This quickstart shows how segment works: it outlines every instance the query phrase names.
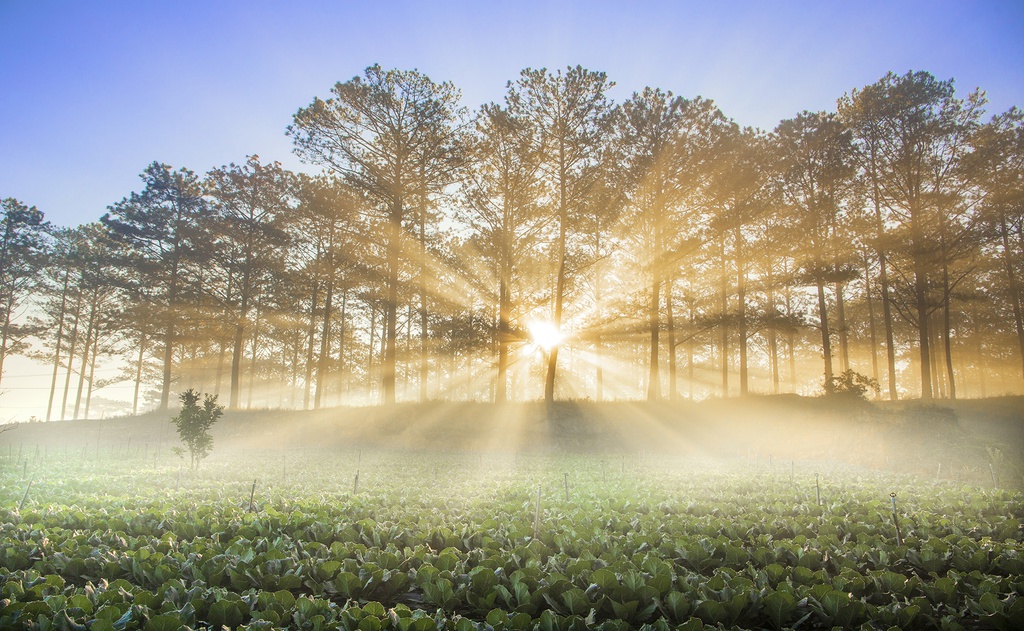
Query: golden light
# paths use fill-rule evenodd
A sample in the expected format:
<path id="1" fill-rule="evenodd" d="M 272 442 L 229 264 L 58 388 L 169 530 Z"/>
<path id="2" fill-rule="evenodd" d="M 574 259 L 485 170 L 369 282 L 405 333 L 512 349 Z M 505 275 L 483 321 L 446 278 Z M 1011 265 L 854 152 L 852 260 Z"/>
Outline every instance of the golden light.
<path id="1" fill-rule="evenodd" d="M 559 329 L 552 322 L 544 320 L 532 320 L 527 323 L 527 328 L 533 343 L 545 351 L 549 351 L 560 344 L 564 339 Z"/>

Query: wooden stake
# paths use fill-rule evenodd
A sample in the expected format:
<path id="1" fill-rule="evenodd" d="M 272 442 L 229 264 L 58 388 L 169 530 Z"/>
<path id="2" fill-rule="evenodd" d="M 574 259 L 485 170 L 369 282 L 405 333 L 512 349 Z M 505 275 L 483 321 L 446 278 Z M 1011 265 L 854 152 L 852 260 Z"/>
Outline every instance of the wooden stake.
<path id="1" fill-rule="evenodd" d="M 892 508 L 892 513 L 896 534 L 897 543 L 899 546 L 903 546 L 903 541 L 900 528 L 898 521 L 897 511 L 896 504 L 896 492 L 890 493 Z"/>
<path id="2" fill-rule="evenodd" d="M 18 511 L 20 512 L 28 498 L 29 492 L 34 482 L 34 479 L 30 481 L 21 501 L 19 504 Z"/>
<path id="3" fill-rule="evenodd" d="M 565 499 L 568 503 L 570 501 L 569 490 L 568 474 L 566 471 L 564 474 Z"/>
<path id="4" fill-rule="evenodd" d="M 253 512 L 254 508 L 253 505 L 255 489 L 256 489 L 257 480 L 255 478 L 252 485 L 248 509 L 248 512 Z"/>
<path id="5" fill-rule="evenodd" d="M 816 491 L 816 495 L 817 503 L 820 507 L 821 503 L 819 477 L 818 473 L 816 471 L 815 475 Z"/>
<path id="6" fill-rule="evenodd" d="M 357 494 L 358 493 L 359 485 L 359 471 L 357 470 L 354 480 L 353 495 Z"/>

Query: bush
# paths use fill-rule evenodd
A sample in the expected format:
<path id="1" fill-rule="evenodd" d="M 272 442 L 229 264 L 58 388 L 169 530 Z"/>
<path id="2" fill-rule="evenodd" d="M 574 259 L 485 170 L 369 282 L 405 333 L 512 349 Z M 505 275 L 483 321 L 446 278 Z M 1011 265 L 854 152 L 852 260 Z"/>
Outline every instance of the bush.
<path id="1" fill-rule="evenodd" d="M 823 387 L 826 396 L 833 396 L 853 398 L 866 401 L 868 390 L 878 393 L 879 389 L 878 381 L 851 370 L 847 370 L 837 376 L 833 376 L 830 380 L 826 380 Z"/>
<path id="2" fill-rule="evenodd" d="M 190 456 L 190 469 L 195 470 L 198 466 L 200 461 L 208 456 L 213 447 L 213 439 L 209 431 L 215 422 L 222 416 L 224 407 L 216 404 L 217 396 L 206 394 L 201 408 L 199 405 L 200 393 L 190 389 L 180 395 L 182 406 L 177 416 L 171 419 L 176 427 L 179 437 L 187 449 Z M 179 447 L 174 451 L 183 457 L 184 450 Z"/>

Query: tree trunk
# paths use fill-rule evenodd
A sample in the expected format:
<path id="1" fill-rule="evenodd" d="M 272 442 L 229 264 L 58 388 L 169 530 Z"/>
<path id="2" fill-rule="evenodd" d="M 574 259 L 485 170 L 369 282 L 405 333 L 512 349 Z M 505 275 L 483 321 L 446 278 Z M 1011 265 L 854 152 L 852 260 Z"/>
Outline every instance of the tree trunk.
<path id="1" fill-rule="evenodd" d="M 866 251 L 864 254 L 864 266 L 865 298 L 868 310 L 869 322 L 869 341 L 871 349 L 872 377 L 876 383 L 880 383 L 879 366 L 877 348 L 877 330 L 875 309 L 872 293 L 869 256 Z"/>
<path id="2" fill-rule="evenodd" d="M 94 387 L 96 360 L 98 352 L 98 338 L 99 332 L 98 329 L 93 343 L 92 356 L 90 363 L 85 406 L 84 411 L 84 419 L 89 419 L 91 403 L 91 399 Z"/>
<path id="3" fill-rule="evenodd" d="M 330 345 L 330 335 L 331 317 L 333 310 L 333 299 L 335 276 L 333 256 L 329 256 L 329 266 L 327 282 L 325 293 L 324 313 L 322 322 L 319 353 L 316 371 L 316 383 L 314 403 L 314 409 L 320 409 L 324 392 L 324 382 L 328 368 L 328 364 Z"/>
<path id="4" fill-rule="evenodd" d="M 428 340 L 429 336 L 427 295 L 428 287 L 426 260 L 426 235 L 425 231 L 427 207 L 426 200 L 426 193 L 421 188 L 420 197 L 419 229 L 420 277 L 420 305 L 419 309 L 420 323 L 419 389 L 419 398 L 421 402 L 426 402 L 428 398 L 429 356 Z"/>
<path id="5" fill-rule="evenodd" d="M 566 181 L 568 176 L 566 162 L 566 148 L 564 144 L 564 139 L 560 139 L 559 152 L 559 221 L 558 236 L 556 245 L 558 261 L 557 266 L 557 275 L 554 302 L 553 324 L 557 332 L 561 332 L 563 304 L 566 277 L 567 235 L 567 229 L 568 217 Z M 559 345 L 555 344 L 550 350 L 545 381 L 545 402 L 549 407 L 554 401 L 556 375 Z"/>
<path id="6" fill-rule="evenodd" d="M 879 261 L 879 280 L 882 299 L 883 317 L 886 341 L 888 389 L 890 402 L 898 400 L 898 394 L 896 382 L 895 353 L 892 310 L 888 279 L 886 254 L 883 248 L 884 226 L 881 208 L 880 195 L 877 173 L 877 168 L 874 162 L 874 147 L 872 147 L 871 161 L 870 165 L 873 190 L 873 200 L 875 212 L 875 233 L 877 244 L 877 254 Z"/>
<path id="7" fill-rule="evenodd" d="M 346 382 L 347 366 L 345 356 L 347 317 L 347 301 L 349 289 L 346 285 L 342 295 L 342 307 L 340 315 L 339 337 L 338 376 L 338 392 L 337 399 L 341 404 L 342 386 L 342 381 Z"/>
<path id="8" fill-rule="evenodd" d="M 943 321 L 942 334 L 944 347 L 945 363 L 949 388 L 948 393 L 949 399 L 956 400 L 956 384 L 953 366 L 951 340 L 951 311 L 950 306 L 951 298 L 950 291 L 948 266 L 943 264 L 943 284 L 944 288 L 943 311 Z"/>
<path id="9" fill-rule="evenodd" d="M 1015 271 L 1015 266 L 1009 240 L 1009 231 L 1005 214 L 1000 219 L 1000 229 L 1003 248 L 1003 265 L 1006 273 L 1011 305 L 1014 316 L 1014 321 L 1017 333 L 1018 345 L 1021 360 L 1022 378 L 1024 378 L 1024 315 L 1022 311 L 1020 291 Z"/>
<path id="10" fill-rule="evenodd" d="M 651 294 L 648 313 L 650 336 L 650 350 L 649 369 L 647 389 L 647 401 L 655 401 L 660 399 L 659 353 L 660 313 L 660 294 L 661 280 L 659 270 L 659 266 L 656 262 L 652 267 Z M 661 239 L 656 239 L 657 244 Z"/>
<path id="11" fill-rule="evenodd" d="M 144 362 L 144 355 L 148 339 L 144 332 L 140 337 L 138 361 L 137 359 L 133 393 L 133 402 L 132 415 L 137 415 L 138 411 L 138 407 L 142 377 L 142 373 Z"/>
<path id="12" fill-rule="evenodd" d="M 778 340 L 778 333 L 776 327 L 773 325 L 767 328 L 769 346 L 770 366 L 772 377 L 772 392 L 776 395 L 780 393 L 780 374 Z M 772 313 L 776 312 L 776 304 L 774 278 L 772 265 L 769 261 L 767 268 L 767 288 L 768 310 Z"/>
<path id="13" fill-rule="evenodd" d="M 10 332 L 11 318 L 11 313 L 13 310 L 13 296 L 4 296 L 6 303 L 4 310 L 4 320 L 2 328 L 0 331 L 0 383 L 2 383 L 3 369 L 4 361 L 6 356 Z"/>
<path id="14" fill-rule="evenodd" d="M 665 298 L 666 310 L 666 320 L 668 344 L 669 392 L 669 400 L 674 401 L 678 399 L 676 336 L 672 303 L 673 297 L 673 281 L 671 277 L 666 280 Z"/>
<path id="15" fill-rule="evenodd" d="M 308 410 L 310 406 L 312 391 L 313 363 L 313 359 L 316 328 L 316 317 L 319 295 L 319 273 L 313 279 L 313 287 L 311 297 L 311 304 L 306 353 L 304 382 L 303 405 L 303 410 Z M 321 253 L 319 242 L 317 246 L 316 260 L 319 261 Z"/>
<path id="16" fill-rule="evenodd" d="M 838 336 L 840 345 L 840 362 L 844 372 L 850 370 L 849 351 L 847 323 L 845 316 L 844 283 L 838 281 L 835 288 L 836 294 L 836 307 Z"/>
<path id="17" fill-rule="evenodd" d="M 48 423 L 51 419 L 52 408 L 55 395 L 57 378 L 59 370 L 66 313 L 66 302 L 69 285 L 70 268 L 65 268 L 65 272 L 61 296 L 61 302 L 58 314 L 58 325 L 52 374 L 48 400 L 47 410 L 45 419 Z M 2 375 L 2 368 L 0 368 L 0 375 Z"/>
<path id="18" fill-rule="evenodd" d="M 735 234 L 735 253 L 737 265 L 737 318 L 738 328 L 737 332 L 739 347 L 739 388 L 741 397 L 747 396 L 749 391 L 747 323 L 746 318 L 746 265 L 741 228 L 741 223 L 737 222 Z"/>
<path id="19" fill-rule="evenodd" d="M 71 378 L 73 371 L 73 363 L 75 358 L 78 339 L 78 329 L 81 316 L 82 302 L 81 293 L 76 300 L 76 304 L 74 314 L 74 319 L 69 346 L 68 360 L 62 397 L 61 410 L 61 421 L 66 420 L 66 415 L 71 382 Z"/>
<path id="20" fill-rule="evenodd" d="M 595 400 L 600 403 L 603 399 L 603 388 L 604 384 L 603 371 L 603 344 L 601 331 L 604 325 L 603 300 L 603 271 L 601 241 L 601 231 L 597 230 L 595 235 L 596 241 L 595 249 L 598 262 L 595 268 L 595 279 L 594 283 L 596 319 L 598 324 L 595 339 Z"/>
<path id="21" fill-rule="evenodd" d="M 915 271 L 915 294 L 918 336 L 919 342 L 919 356 L 921 375 L 921 399 L 925 401 L 932 401 L 932 381 L 930 343 L 930 333 L 928 323 L 929 316 L 927 306 L 927 284 L 926 273 L 919 262 Z"/>
<path id="22" fill-rule="evenodd" d="M 510 330 L 509 293 L 504 272 L 499 282 L 499 311 L 498 334 L 498 361 L 494 400 L 497 404 L 507 402 L 508 360 L 509 343 L 511 335 Z"/>
<path id="23" fill-rule="evenodd" d="M 388 268 L 385 322 L 385 343 L 383 357 L 381 385 L 382 384 L 383 405 L 393 405 L 396 400 L 396 359 L 397 313 L 399 270 L 399 258 L 403 208 L 401 194 L 395 194 L 389 221 L 389 237 L 387 247 L 387 264 Z"/>
<path id="24" fill-rule="evenodd" d="M 832 353 L 831 346 L 829 325 L 827 315 L 827 306 L 824 287 L 824 282 L 819 278 L 816 284 L 817 290 L 817 302 L 821 336 L 822 342 L 822 354 L 824 362 L 824 373 L 825 383 L 831 384 L 833 376 Z"/>
<path id="25" fill-rule="evenodd" d="M 73 415 L 73 419 L 77 420 L 81 405 L 84 387 L 84 381 L 89 363 L 89 358 L 92 342 L 92 338 L 95 334 L 95 318 L 97 309 L 95 292 L 91 304 L 89 318 L 86 331 L 80 370 Z"/>
<path id="26" fill-rule="evenodd" d="M 720 242 L 720 259 L 722 267 L 721 273 L 720 302 L 721 326 L 720 346 L 721 352 L 721 390 L 723 399 L 728 398 L 729 355 L 728 342 L 728 282 L 725 252 L 725 236 L 723 232 Z"/>
<path id="27" fill-rule="evenodd" d="M 172 270 L 167 301 L 167 321 L 164 336 L 163 372 L 159 411 L 166 411 L 169 405 L 172 376 L 173 354 L 176 335 L 178 266 L 176 260 L 172 266 Z M 177 239 L 175 239 L 174 250 L 177 251 Z"/>
<path id="28" fill-rule="evenodd" d="M 251 354 L 248 381 L 247 409 L 252 409 L 253 405 L 254 387 L 257 365 L 257 359 L 259 335 L 259 328 L 261 316 L 262 305 L 257 301 L 255 318 L 252 335 Z"/>

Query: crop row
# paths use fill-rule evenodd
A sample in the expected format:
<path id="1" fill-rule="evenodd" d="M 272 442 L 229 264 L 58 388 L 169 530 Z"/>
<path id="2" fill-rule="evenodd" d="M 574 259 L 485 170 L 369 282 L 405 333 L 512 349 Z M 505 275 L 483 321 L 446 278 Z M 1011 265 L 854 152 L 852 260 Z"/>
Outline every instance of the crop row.
<path id="1" fill-rule="evenodd" d="M 538 459 L 512 467 L 470 467 L 466 458 L 426 455 L 394 461 L 388 453 L 362 464 L 363 490 L 354 494 L 337 463 L 292 464 L 289 479 L 264 482 L 251 512 L 243 478 L 253 473 L 251 461 L 225 459 L 203 475 L 179 477 L 173 469 L 124 471 L 113 464 L 84 473 L 77 464 L 53 464 L 21 511 L 17 509 L 25 483 L 14 466 L 4 470 L 0 560 L 3 575 L 0 626 L 30 629 L 165 629 L 219 627 L 331 629 L 493 629 L 758 628 L 898 627 L 903 628 L 1021 628 L 1024 618 L 1024 534 L 1019 526 L 1024 515 L 1020 494 L 942 486 L 854 471 L 837 472 L 816 488 L 811 478 L 744 469 L 679 468 L 663 463 L 610 475 L 607 461 Z M 899 488 L 902 542 L 896 541 L 889 490 Z M 536 482 L 547 488 L 537 514 Z M 130 477 L 133 494 L 117 491 Z"/>

